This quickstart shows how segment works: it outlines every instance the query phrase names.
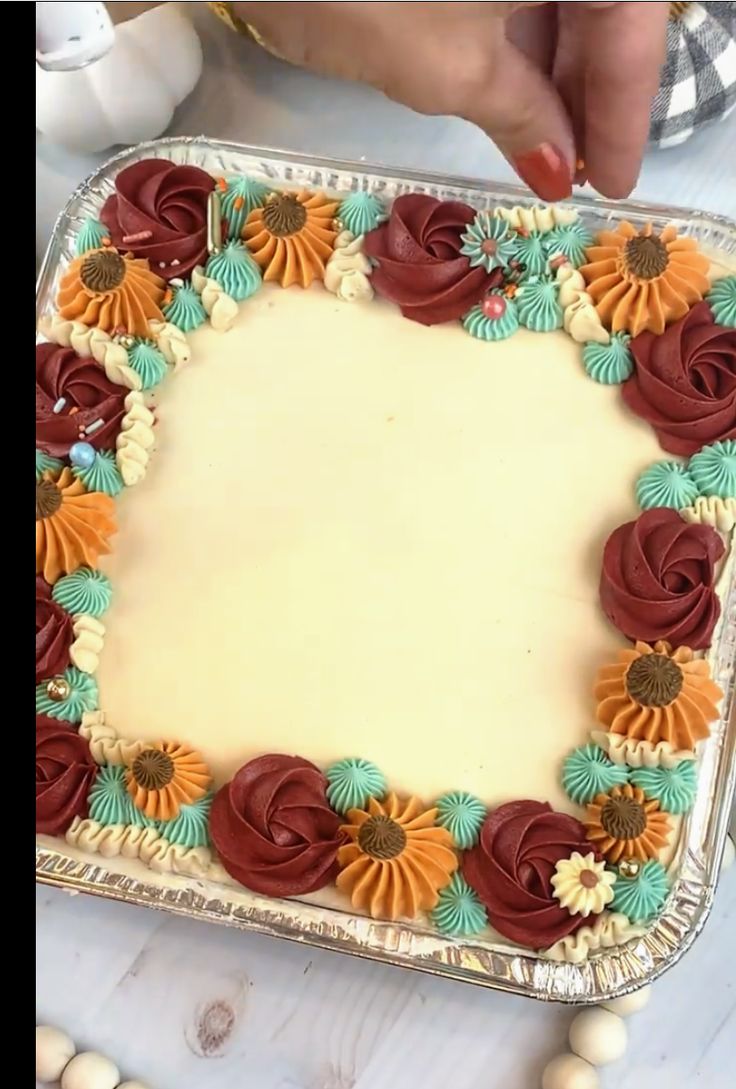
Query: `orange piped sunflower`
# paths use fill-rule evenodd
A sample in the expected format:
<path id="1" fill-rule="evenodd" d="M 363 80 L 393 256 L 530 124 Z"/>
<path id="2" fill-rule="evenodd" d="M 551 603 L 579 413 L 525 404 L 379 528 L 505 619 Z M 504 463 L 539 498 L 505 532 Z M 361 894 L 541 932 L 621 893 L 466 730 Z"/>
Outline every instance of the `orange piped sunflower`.
<path id="1" fill-rule="evenodd" d="M 694 304 L 701 300 L 710 287 L 708 276 L 709 260 L 697 250 L 695 239 L 678 236 L 676 228 L 670 225 L 657 234 L 649 223 L 639 231 L 623 220 L 614 231 L 601 231 L 596 245 L 586 250 L 588 261 L 580 270 L 588 284 L 588 292 L 596 304 L 596 310 L 605 327 L 615 332 L 625 331 L 634 336 L 644 331 L 660 335 L 667 325 L 683 317 Z"/>
<path id="2" fill-rule="evenodd" d="M 332 223 L 339 204 L 320 193 L 302 191 L 297 193 L 273 193 L 264 206 L 252 210 L 243 226 L 242 236 L 256 261 L 263 270 L 263 281 L 275 281 L 285 288 L 297 283 L 306 289 L 316 279 L 323 279 L 326 263 L 332 252 L 337 233 Z"/>
<path id="3" fill-rule="evenodd" d="M 55 583 L 62 574 L 70 574 L 82 566 L 95 567 L 99 556 L 110 553 L 108 538 L 117 531 L 114 501 L 104 493 L 87 492 L 81 480 L 74 476 L 68 467 L 59 472 L 46 471 L 36 485 L 36 573 L 41 574 L 49 584 Z"/>
<path id="4" fill-rule="evenodd" d="M 724 694 L 711 678 L 709 663 L 703 659 L 694 659 L 693 652 L 685 646 L 673 651 L 669 643 L 657 642 L 653 648 L 644 642 L 637 642 L 635 648 L 621 650 L 618 663 L 601 667 L 594 689 L 594 696 L 598 700 L 597 719 L 611 732 L 637 740 L 642 739 L 655 745 L 664 741 L 679 749 L 691 749 L 709 734 L 709 724 L 719 717 L 718 702 Z"/>
<path id="5" fill-rule="evenodd" d="M 131 762 L 126 773 L 127 788 L 135 806 L 152 820 L 170 820 L 177 816 L 182 805 L 191 804 L 205 795 L 212 781 L 210 772 L 199 752 L 175 742 L 161 742 L 143 749 Z"/>
<path id="6" fill-rule="evenodd" d="M 641 861 L 657 857 L 660 851 L 667 846 L 671 828 L 668 815 L 660 811 L 658 801 L 647 798 L 642 790 L 629 784 L 611 788 L 609 793 L 598 794 L 592 803 L 588 804 L 584 824 L 588 839 L 609 862 L 615 864 L 624 859 L 635 859 Z"/>
<path id="7" fill-rule="evenodd" d="M 445 829 L 434 825 L 437 809 L 427 809 L 414 797 L 402 800 L 392 793 L 382 802 L 370 798 L 367 811 L 354 809 L 347 813 L 349 823 L 341 829 L 352 841 L 338 850 L 338 863 L 341 869 L 336 882 L 338 887 L 349 894 L 353 907 L 368 913 L 374 918 L 413 918 L 421 910 L 428 911 L 436 906 L 440 891 L 448 885 L 458 865 L 451 834 Z"/>
<path id="8" fill-rule="evenodd" d="M 131 335 L 149 337 L 149 321 L 164 321 L 160 307 L 164 299 L 166 283 L 152 272 L 146 259 L 137 259 L 129 254 L 121 255 L 115 248 L 109 247 L 90 251 L 75 259 L 61 280 L 57 301 L 60 316 L 66 319 L 79 321 L 109 333 L 119 330 Z"/>

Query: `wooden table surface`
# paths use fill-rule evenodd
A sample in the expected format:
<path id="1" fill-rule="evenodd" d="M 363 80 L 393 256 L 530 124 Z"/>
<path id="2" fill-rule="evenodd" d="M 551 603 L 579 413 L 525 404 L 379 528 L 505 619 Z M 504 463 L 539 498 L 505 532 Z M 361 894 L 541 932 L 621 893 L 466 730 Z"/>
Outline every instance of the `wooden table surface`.
<path id="1" fill-rule="evenodd" d="M 542 1068 L 563 1047 L 571 1011 L 303 947 L 100 900 L 38 888 L 37 1021 L 62 1026 L 80 1047 L 98 1049 L 116 1060 L 127 1077 L 139 1076 L 155 1089 L 432 1089 L 537 1089 Z M 178 112 L 170 132 L 209 135 L 265 146 L 504 180 L 512 178 L 509 168 L 478 130 L 455 120 L 421 118 L 368 90 L 314 77 L 279 63 L 217 24 L 199 5 L 190 4 L 205 47 L 205 70 L 198 88 Z M 736 1019 L 733 967 L 736 950 L 736 867 L 723 876 L 711 920 L 690 954 L 655 986 L 649 1007 L 630 1021 L 631 1044 L 626 1058 L 603 1074 L 605 1089 L 724 1089 L 731 1084 Z M 677 150 L 648 155 L 636 195 L 645 200 L 700 207 L 736 217 L 736 115 Z M 70 192 L 106 155 L 83 157 L 62 152 L 39 138 L 37 145 L 37 252 L 43 253 L 55 217 Z"/>

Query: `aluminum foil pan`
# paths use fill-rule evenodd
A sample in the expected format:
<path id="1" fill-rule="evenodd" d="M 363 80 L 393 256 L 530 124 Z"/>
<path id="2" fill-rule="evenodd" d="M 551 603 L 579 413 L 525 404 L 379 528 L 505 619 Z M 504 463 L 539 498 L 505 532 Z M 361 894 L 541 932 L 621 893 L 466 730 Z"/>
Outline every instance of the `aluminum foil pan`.
<path id="1" fill-rule="evenodd" d="M 381 922 L 302 900 L 269 900 L 239 888 L 146 871 L 123 860 L 84 856 L 57 839 L 37 837 L 36 874 L 40 882 L 268 934 L 539 999 L 585 1004 L 623 995 L 651 982 L 678 961 L 704 926 L 712 904 L 736 782 L 736 716 L 734 712 L 734 676 L 736 672 L 736 584 L 726 589 L 724 620 L 711 656 L 715 677 L 726 693 L 723 715 L 703 749 L 696 804 L 684 825 L 672 891 L 663 913 L 642 937 L 622 947 L 596 954 L 582 964 L 560 964 L 511 947 L 478 940 L 449 940 L 422 924 Z M 294 155 L 197 137 L 162 139 L 122 152 L 100 167 L 72 196 L 57 221 L 37 284 L 37 318 L 52 312 L 57 278 L 73 255 L 73 241 L 83 218 L 96 213 L 113 188 L 113 179 L 121 169 L 141 159 L 154 156 L 197 165 L 214 174 L 245 173 L 268 180 L 274 187 L 309 187 L 341 194 L 363 188 L 390 199 L 409 191 L 425 192 L 442 199 L 460 199 L 479 209 L 499 204 L 531 205 L 528 192 L 511 186 Z M 676 224 L 681 231 L 695 237 L 706 250 L 730 254 L 736 264 L 736 223 L 727 218 L 685 209 L 581 197 L 571 203 L 595 229 L 623 217 L 634 223 Z"/>

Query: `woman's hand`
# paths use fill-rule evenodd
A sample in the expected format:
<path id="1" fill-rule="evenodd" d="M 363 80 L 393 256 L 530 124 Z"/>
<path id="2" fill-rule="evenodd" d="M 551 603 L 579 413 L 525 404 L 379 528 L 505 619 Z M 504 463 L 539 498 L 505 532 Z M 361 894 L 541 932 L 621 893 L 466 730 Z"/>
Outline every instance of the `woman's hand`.
<path id="1" fill-rule="evenodd" d="M 627 195 L 636 183 L 648 130 L 649 114 L 665 52 L 668 3 L 302 3 L 243 3 L 233 7 L 281 55 L 297 65 L 333 76 L 367 83 L 421 113 L 459 116 L 476 124 L 492 138 L 522 178 L 542 199 L 553 201 L 568 197 L 580 159 L 585 161 L 585 176 L 601 193 L 615 198 Z"/>

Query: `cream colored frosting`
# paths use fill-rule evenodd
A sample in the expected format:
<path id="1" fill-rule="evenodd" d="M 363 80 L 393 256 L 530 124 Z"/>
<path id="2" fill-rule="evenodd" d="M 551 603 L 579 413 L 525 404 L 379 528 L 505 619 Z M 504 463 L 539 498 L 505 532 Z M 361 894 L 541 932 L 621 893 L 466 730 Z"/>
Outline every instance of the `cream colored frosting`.
<path id="1" fill-rule="evenodd" d="M 237 316 L 238 310 L 238 304 L 222 287 L 215 279 L 208 277 L 201 266 L 197 266 L 192 273 L 192 285 L 201 297 L 202 304 L 210 319 L 210 323 L 213 329 L 218 332 L 225 332 L 231 328 Z"/>
<path id="2" fill-rule="evenodd" d="M 503 208 L 499 207 L 494 210 L 495 215 L 505 220 L 512 228 L 529 231 L 534 230 L 545 233 L 560 225 L 567 225 L 576 221 L 579 217 L 576 210 L 556 205 L 547 205 L 543 206 Z"/>
<path id="3" fill-rule="evenodd" d="M 572 339 L 579 343 L 595 342 L 605 344 L 610 343 L 610 335 L 601 322 L 592 299 L 586 290 L 586 283 L 581 273 L 567 262 L 558 268 L 556 278 L 560 286 L 558 298 L 563 310 L 564 329 Z"/>
<path id="4" fill-rule="evenodd" d="M 166 361 L 177 369 L 190 361 L 191 351 L 187 338 L 183 331 L 170 322 L 150 321 L 149 326 L 153 338 Z"/>
<path id="5" fill-rule="evenodd" d="M 591 926 L 583 926 L 573 934 L 562 939 L 542 954 L 545 959 L 576 964 L 581 963 L 592 953 L 620 945 L 639 937 L 646 933 L 647 926 L 631 923 L 624 914 L 603 912 Z"/>
<path id="6" fill-rule="evenodd" d="M 695 754 L 690 750 L 679 750 L 666 741 L 660 741 L 656 745 L 646 740 L 637 740 L 618 734 L 610 733 L 600 730 L 593 730 L 591 734 L 592 740 L 602 748 L 614 763 L 637 768 L 642 767 L 658 767 L 671 768 L 683 760 L 695 760 Z"/>
<path id="7" fill-rule="evenodd" d="M 79 732 L 88 742 L 92 757 L 97 764 L 122 765 L 130 765 L 145 746 L 147 742 L 132 740 L 128 737 L 121 737 L 116 729 L 106 722 L 105 712 L 100 711 L 84 712 Z"/>
<path id="8" fill-rule="evenodd" d="M 90 327 L 79 321 L 72 321 L 55 314 L 51 316 L 46 315 L 41 318 L 38 325 L 39 331 L 47 340 L 64 347 L 70 347 L 81 357 L 91 357 L 103 366 L 106 376 L 110 381 L 132 390 L 141 390 L 141 378 L 133 368 L 128 365 L 128 355 L 126 349 L 102 330 Z"/>
<path id="9" fill-rule="evenodd" d="M 698 497 L 692 505 L 680 511 L 681 516 L 686 522 L 710 525 L 725 534 L 730 534 L 736 525 L 736 499 L 728 497 L 724 499 L 716 496 Z"/>
<path id="10" fill-rule="evenodd" d="M 338 236 L 335 242 L 334 251 L 327 263 L 325 271 L 324 282 L 326 289 L 342 300 L 347 302 L 370 301 L 373 297 L 373 291 L 370 281 L 372 267 L 370 262 L 363 252 L 363 236 L 354 236 L 350 231 L 344 230 Z"/>
<path id="11" fill-rule="evenodd" d="M 579 365 L 579 349 L 561 332 L 542 335 L 522 330 L 497 346 L 476 341 L 455 324 L 426 329 L 382 301 L 342 307 L 323 288 L 285 290 L 267 285 L 241 305 L 233 331 L 224 339 L 204 325 L 188 337 L 197 365 L 164 382 L 157 457 L 135 495 L 120 503 L 116 548 L 103 567 L 121 591 L 106 618 L 108 633 L 98 675 L 103 704 L 121 733 L 153 741 L 171 735 L 198 747 L 220 783 L 249 758 L 267 749 L 302 754 L 322 765 L 354 753 L 377 762 L 397 790 L 416 793 L 428 803 L 448 789 L 466 788 L 492 804 L 526 796 L 575 812 L 557 780 L 565 752 L 586 740 L 594 720 L 593 679 L 621 640 L 600 612 L 597 590 L 602 546 L 613 527 L 633 517 L 631 482 L 661 454 L 651 429 L 627 411 L 616 391 L 587 380 Z M 535 529 L 506 513 L 519 510 L 519 493 L 535 506 Z"/>
<path id="12" fill-rule="evenodd" d="M 153 429 L 154 415 L 146 406 L 144 397 L 140 392 L 132 391 L 127 396 L 124 403 L 126 411 L 121 424 L 121 430 L 116 440 L 116 462 L 125 484 L 131 486 L 139 483 L 145 477 L 150 457 L 150 450 L 155 441 Z"/>
<path id="13" fill-rule="evenodd" d="M 73 631 L 75 638 L 70 648 L 70 658 L 73 665 L 83 672 L 92 674 L 96 672 L 99 664 L 99 658 L 104 646 L 105 627 L 100 620 L 90 615 L 79 614 L 73 617 Z"/>
<path id="14" fill-rule="evenodd" d="M 67 831 L 65 838 L 70 845 L 109 859 L 119 856 L 139 860 L 156 872 L 175 873 L 197 877 L 208 876 L 212 862 L 212 850 L 203 847 L 189 848 L 170 843 L 153 828 L 121 825 L 103 825 L 93 820 L 76 817 Z"/>

